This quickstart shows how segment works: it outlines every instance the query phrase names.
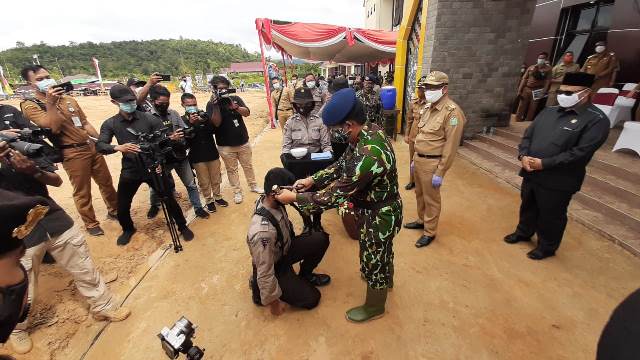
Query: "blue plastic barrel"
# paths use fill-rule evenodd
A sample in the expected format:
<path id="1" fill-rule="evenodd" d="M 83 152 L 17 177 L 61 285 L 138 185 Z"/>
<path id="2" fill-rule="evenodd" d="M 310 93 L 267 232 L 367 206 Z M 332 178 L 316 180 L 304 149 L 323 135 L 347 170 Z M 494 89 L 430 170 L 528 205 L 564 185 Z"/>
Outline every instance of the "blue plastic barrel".
<path id="1" fill-rule="evenodd" d="M 380 96 L 383 108 L 383 109 L 388 110 L 394 110 L 396 105 L 396 88 L 392 86 L 385 86 L 381 88 L 380 92 Z"/>

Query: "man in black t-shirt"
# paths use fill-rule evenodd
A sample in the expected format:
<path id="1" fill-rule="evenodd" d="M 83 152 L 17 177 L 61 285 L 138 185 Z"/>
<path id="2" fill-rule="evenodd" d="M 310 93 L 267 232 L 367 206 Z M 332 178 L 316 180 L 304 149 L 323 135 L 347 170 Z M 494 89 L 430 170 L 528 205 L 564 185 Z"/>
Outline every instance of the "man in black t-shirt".
<path id="1" fill-rule="evenodd" d="M 265 192 L 257 184 L 252 163 L 252 153 L 247 129 L 243 118 L 250 116 L 250 111 L 240 97 L 232 95 L 224 95 L 225 91 L 229 89 L 230 83 L 227 78 L 220 76 L 214 76 L 210 82 L 214 90 L 213 95 L 207 105 L 207 113 L 215 128 L 215 137 L 219 152 L 225 165 L 229 181 L 234 191 L 234 201 L 237 205 L 243 201 L 243 196 L 240 184 L 238 170 L 238 162 L 242 167 L 247 181 L 251 191 L 257 193 Z"/>
<path id="2" fill-rule="evenodd" d="M 201 193 L 205 199 L 206 207 L 209 212 L 216 212 L 216 204 L 223 207 L 227 207 L 228 203 L 222 198 L 220 190 L 221 180 L 221 175 L 219 155 L 214 138 L 215 129 L 212 123 L 207 118 L 203 119 L 197 105 L 197 99 L 192 93 L 184 93 L 181 97 L 181 101 L 182 105 L 185 109 L 185 114 L 181 117 L 185 125 L 185 137 L 190 149 L 188 156 L 191 165 L 195 171 Z"/>

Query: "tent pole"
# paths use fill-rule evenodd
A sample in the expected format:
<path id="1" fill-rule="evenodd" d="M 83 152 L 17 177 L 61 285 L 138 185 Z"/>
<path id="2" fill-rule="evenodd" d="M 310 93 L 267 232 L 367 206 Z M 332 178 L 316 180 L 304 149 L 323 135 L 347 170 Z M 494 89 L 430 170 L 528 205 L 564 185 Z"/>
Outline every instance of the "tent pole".
<path id="1" fill-rule="evenodd" d="M 284 54 L 284 52 L 281 53 L 283 62 L 284 75 L 284 79 L 283 88 L 285 88 L 287 83 L 288 83 L 286 67 L 286 60 Z"/>
<path id="2" fill-rule="evenodd" d="M 266 93 L 266 98 L 268 105 L 269 112 L 270 126 L 274 130 L 276 127 L 274 119 L 274 111 L 271 100 L 271 92 L 268 73 L 266 63 L 264 51 L 264 47 L 262 33 L 261 34 L 262 29 L 258 29 L 259 40 L 261 53 L 261 60 L 263 69 L 265 89 Z"/>

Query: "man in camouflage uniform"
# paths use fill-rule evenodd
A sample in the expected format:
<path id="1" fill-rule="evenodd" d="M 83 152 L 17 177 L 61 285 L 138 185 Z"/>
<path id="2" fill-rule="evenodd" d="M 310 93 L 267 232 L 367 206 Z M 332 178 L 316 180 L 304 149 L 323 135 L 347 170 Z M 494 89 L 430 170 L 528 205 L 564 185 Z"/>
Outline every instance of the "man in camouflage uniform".
<path id="1" fill-rule="evenodd" d="M 365 304 L 348 310 L 346 314 L 348 320 L 355 322 L 362 322 L 383 316 L 388 288 L 393 287 L 393 238 L 399 232 L 402 221 L 402 204 L 398 191 L 398 183 L 395 154 L 383 131 L 376 126 L 371 129 L 364 127 L 366 119 L 363 104 L 357 99 L 354 89 L 344 89 L 334 93 L 322 114 L 323 122 L 332 128 L 351 145 L 336 163 L 310 177 L 297 181 L 294 187 L 300 191 L 306 191 L 315 185 L 320 190 L 316 192 L 295 193 L 284 189 L 276 198 L 283 203 L 297 202 L 304 210 L 311 211 L 336 207 L 343 211 L 348 208 L 353 208 L 359 220 L 360 232 L 360 264 L 361 272 L 368 284 Z"/>
<path id="2" fill-rule="evenodd" d="M 366 125 L 370 128 L 372 124 L 376 124 L 383 129 L 382 106 L 379 93 L 374 90 L 374 87 L 376 80 L 373 76 L 365 76 L 363 84 L 363 89 L 356 93 L 357 98 L 364 106 L 366 118 Z"/>
<path id="3" fill-rule="evenodd" d="M 412 165 L 414 152 L 415 140 L 418 130 L 417 126 L 424 111 L 426 103 L 425 96 L 425 87 L 424 82 L 427 76 L 423 76 L 418 82 L 417 87 L 417 96 L 411 100 L 411 111 L 407 119 L 404 139 L 409 145 L 410 156 L 409 160 L 410 166 L 410 182 L 405 187 L 406 191 L 415 188 L 415 183 L 413 167 Z"/>
<path id="4" fill-rule="evenodd" d="M 595 81 L 592 87 L 592 94 L 595 94 L 600 88 L 607 87 L 611 87 L 615 81 L 615 76 L 619 68 L 619 64 L 614 52 L 607 51 L 606 42 L 604 41 L 600 41 L 596 43 L 595 49 L 596 53 L 588 57 L 580 71 L 595 75 L 596 77 Z"/>

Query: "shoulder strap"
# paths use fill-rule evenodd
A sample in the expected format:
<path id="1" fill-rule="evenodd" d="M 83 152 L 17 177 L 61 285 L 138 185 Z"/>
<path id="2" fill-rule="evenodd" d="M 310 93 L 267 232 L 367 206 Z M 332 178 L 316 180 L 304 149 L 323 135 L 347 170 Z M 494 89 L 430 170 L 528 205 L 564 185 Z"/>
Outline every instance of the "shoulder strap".
<path id="1" fill-rule="evenodd" d="M 23 113 L 24 111 L 23 104 L 24 104 L 28 101 L 35 103 L 37 106 L 41 108 L 41 110 L 46 111 L 46 105 L 41 101 L 37 99 L 24 99 L 20 104 L 20 106 Z"/>
<path id="2" fill-rule="evenodd" d="M 283 234 L 279 224 L 276 218 L 266 208 L 262 207 L 257 207 L 254 214 L 261 216 L 265 218 L 276 228 L 277 234 L 276 245 L 282 250 L 284 247 Z"/>

